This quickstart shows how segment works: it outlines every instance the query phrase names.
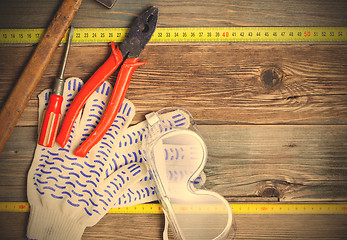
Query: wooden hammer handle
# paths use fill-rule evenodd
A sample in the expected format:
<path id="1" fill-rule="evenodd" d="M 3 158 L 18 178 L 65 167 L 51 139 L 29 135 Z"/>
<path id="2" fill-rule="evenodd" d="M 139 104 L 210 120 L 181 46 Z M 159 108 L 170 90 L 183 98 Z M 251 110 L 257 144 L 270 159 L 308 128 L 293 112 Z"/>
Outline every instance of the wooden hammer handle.
<path id="1" fill-rule="evenodd" d="M 7 100 L 0 113 L 0 151 L 1 153 L 7 141 L 10 136 L 31 96 L 42 76 L 48 65 L 54 53 L 65 34 L 70 24 L 82 1 L 83 0 L 64 0 L 61 5 L 42 38 L 12 91 Z"/>

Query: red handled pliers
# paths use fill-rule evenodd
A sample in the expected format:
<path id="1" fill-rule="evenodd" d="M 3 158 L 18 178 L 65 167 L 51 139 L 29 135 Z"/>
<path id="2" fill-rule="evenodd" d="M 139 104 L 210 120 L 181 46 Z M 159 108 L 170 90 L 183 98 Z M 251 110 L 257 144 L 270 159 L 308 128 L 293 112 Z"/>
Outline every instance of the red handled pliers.
<path id="1" fill-rule="evenodd" d="M 113 41 L 111 44 L 112 52 L 110 56 L 106 61 L 90 78 L 75 97 L 65 116 L 60 132 L 56 139 L 59 145 L 63 147 L 67 144 L 73 125 L 82 108 L 92 93 L 121 65 L 121 66 L 110 100 L 102 118 L 97 126 L 89 136 L 78 148 L 74 153 L 75 156 L 85 157 L 91 148 L 100 141 L 112 124 L 118 112 L 123 101 L 132 76 L 137 67 L 145 64 L 146 62 L 139 62 L 139 55 L 149 41 L 156 28 L 159 10 L 155 7 L 151 7 L 145 12 L 137 18 L 131 27 L 125 40 L 120 45 L 116 47 Z"/>

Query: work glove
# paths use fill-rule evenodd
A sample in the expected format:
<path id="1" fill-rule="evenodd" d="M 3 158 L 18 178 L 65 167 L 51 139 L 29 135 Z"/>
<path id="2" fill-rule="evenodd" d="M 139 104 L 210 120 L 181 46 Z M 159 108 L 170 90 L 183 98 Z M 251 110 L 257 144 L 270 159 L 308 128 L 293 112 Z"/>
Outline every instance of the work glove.
<path id="1" fill-rule="evenodd" d="M 27 189 L 28 199 L 30 206 L 30 214 L 27 232 L 28 239 L 65 239 L 73 240 L 81 238 L 86 227 L 95 225 L 111 208 L 129 206 L 152 201 L 157 199 L 153 182 L 145 167 L 141 149 L 142 141 L 148 131 L 147 122 L 145 121 L 129 128 L 128 127 L 135 113 L 135 107 L 129 100 L 125 99 L 114 122 L 101 141 L 91 149 L 85 158 L 76 157 L 73 153 L 77 148 L 89 135 L 99 122 L 106 107 L 113 88 L 107 81 L 95 91 L 87 101 L 83 111 L 75 122 L 67 145 L 62 149 L 56 142 L 52 149 L 37 145 L 31 167 L 28 174 Z M 66 80 L 63 94 L 62 115 L 64 115 L 74 97 L 83 85 L 82 79 L 70 78 Z M 178 110 L 167 114 L 165 119 L 171 124 L 184 126 L 187 119 L 183 112 Z M 42 118 L 50 96 L 50 90 L 44 90 L 39 96 L 39 123 Z"/>

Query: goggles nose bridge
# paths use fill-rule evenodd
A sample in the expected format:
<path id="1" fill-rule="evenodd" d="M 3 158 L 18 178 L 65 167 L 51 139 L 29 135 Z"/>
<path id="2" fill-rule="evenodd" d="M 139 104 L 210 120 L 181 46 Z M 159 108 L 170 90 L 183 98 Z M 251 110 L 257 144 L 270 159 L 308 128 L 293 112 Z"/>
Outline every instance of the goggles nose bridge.
<path id="1" fill-rule="evenodd" d="M 159 175 L 166 193 L 170 195 L 174 195 L 188 198 L 192 191 L 192 186 L 201 173 L 203 168 L 202 164 L 207 154 L 205 145 L 193 135 L 188 134 L 190 131 L 181 132 L 181 130 L 177 130 L 170 133 L 157 141 L 153 148 L 153 153 L 154 159 L 159 159 L 156 166 Z M 160 159 L 166 160 L 161 162 Z"/>

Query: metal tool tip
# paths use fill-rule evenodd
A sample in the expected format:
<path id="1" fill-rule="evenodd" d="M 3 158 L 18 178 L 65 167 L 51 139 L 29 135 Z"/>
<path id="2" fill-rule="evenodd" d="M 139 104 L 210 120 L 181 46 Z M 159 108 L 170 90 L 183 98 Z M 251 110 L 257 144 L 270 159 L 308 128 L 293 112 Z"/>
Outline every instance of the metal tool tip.
<path id="1" fill-rule="evenodd" d="M 74 33 L 74 27 L 72 26 L 70 26 L 69 37 L 72 37 Z"/>
<path id="2" fill-rule="evenodd" d="M 121 43 L 119 47 L 123 55 L 123 57 L 129 54 L 128 57 L 133 58 L 138 57 L 140 53 L 145 46 L 149 41 L 155 30 L 157 25 L 159 9 L 155 7 L 150 7 L 134 21 L 129 31 L 126 39 Z"/>
<path id="3" fill-rule="evenodd" d="M 149 17 L 154 16 L 158 17 L 159 11 L 159 9 L 158 8 L 153 6 L 153 7 L 148 8 L 144 14 L 142 15 L 145 17 Z"/>
<path id="4" fill-rule="evenodd" d="M 157 7 L 153 6 L 148 9 L 148 10 L 152 12 L 152 14 L 156 14 L 160 11 L 159 10 Z"/>

